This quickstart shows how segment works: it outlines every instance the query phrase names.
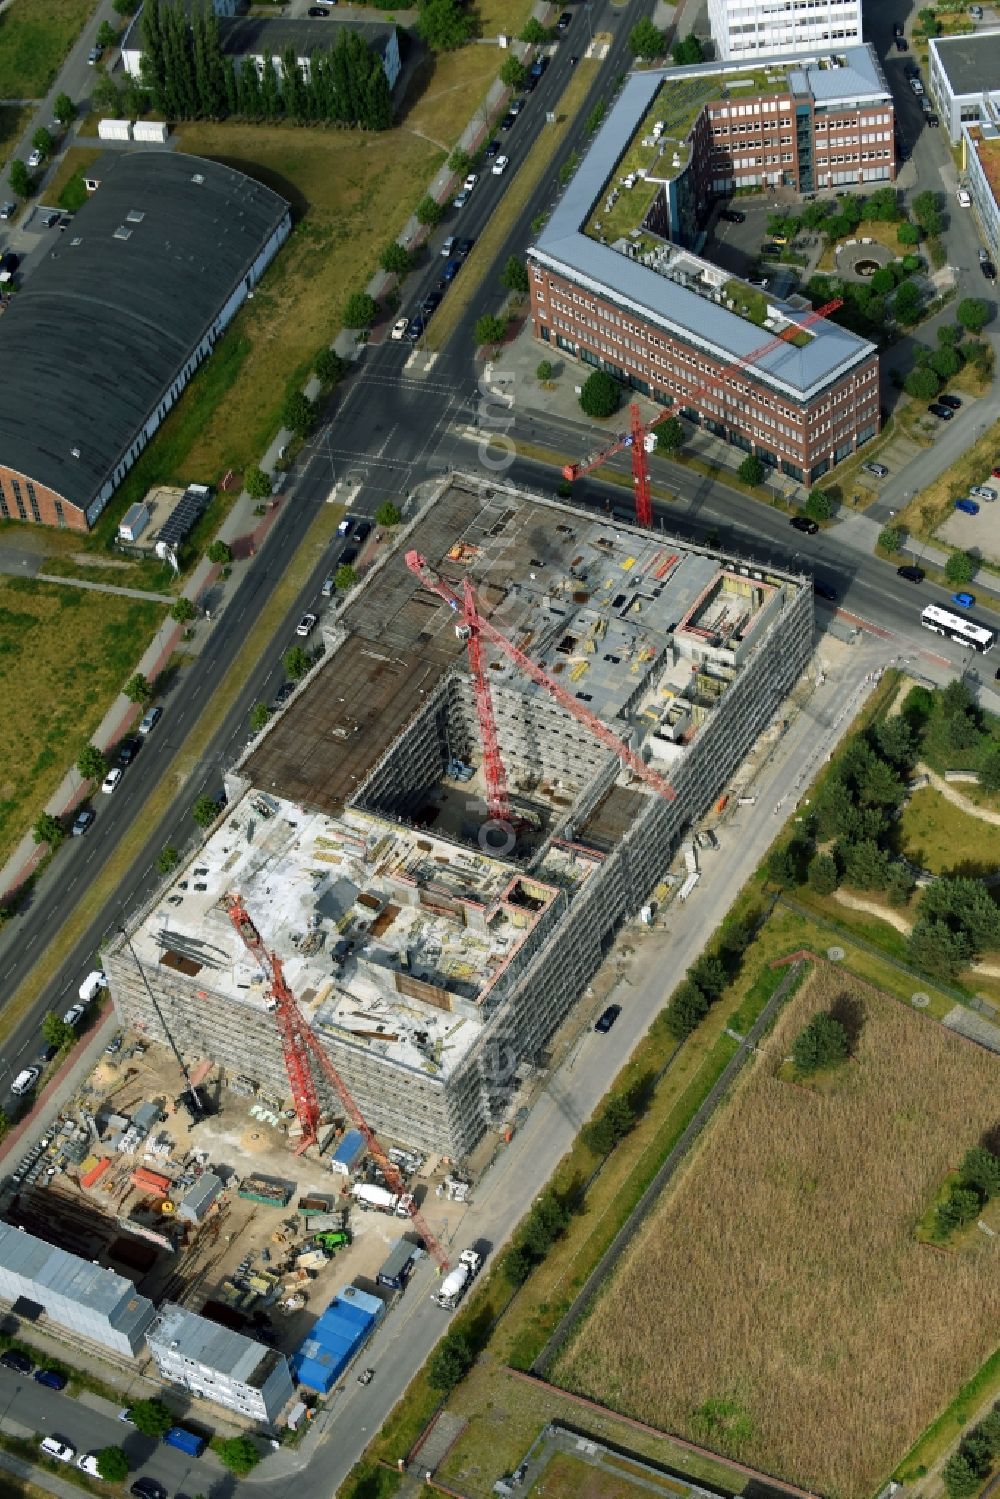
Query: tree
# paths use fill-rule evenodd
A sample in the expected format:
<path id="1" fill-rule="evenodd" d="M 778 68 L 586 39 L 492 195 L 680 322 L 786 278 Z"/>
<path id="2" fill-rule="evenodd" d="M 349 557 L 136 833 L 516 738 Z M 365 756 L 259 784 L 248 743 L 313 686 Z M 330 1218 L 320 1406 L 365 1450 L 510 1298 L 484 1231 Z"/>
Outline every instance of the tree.
<path id="1" fill-rule="evenodd" d="M 933 370 L 925 366 L 912 369 L 907 375 L 904 382 L 904 387 L 907 393 L 916 399 L 923 400 L 932 400 L 940 388 L 940 380 Z"/>
<path id="2" fill-rule="evenodd" d="M 936 193 L 930 190 L 924 190 L 915 196 L 911 204 L 911 211 L 919 224 L 925 225 L 928 218 L 938 212 L 938 199 Z"/>
<path id="3" fill-rule="evenodd" d="M 1000 792 L 1000 746 L 992 745 L 987 751 L 982 760 L 979 767 L 979 777 L 980 785 L 986 790 L 992 793 Z"/>
<path id="4" fill-rule="evenodd" d="M 819 1070 L 837 1065 L 845 1059 L 849 1052 L 848 1038 L 844 1026 L 829 1012 L 819 1012 L 796 1038 L 792 1047 L 792 1056 L 795 1072 L 802 1076 L 808 1076 Z"/>
<path id="5" fill-rule="evenodd" d="M 283 664 L 286 675 L 291 680 L 296 682 L 302 679 L 312 667 L 312 661 L 310 655 L 303 647 L 297 645 L 290 648 L 283 657 Z"/>
<path id="6" fill-rule="evenodd" d="M 636 1112 L 629 1099 L 619 1094 L 612 1094 L 597 1116 L 586 1124 L 581 1133 L 584 1144 L 596 1155 L 607 1156 L 619 1141 L 631 1131 L 636 1121 Z"/>
<path id="7" fill-rule="evenodd" d="M 816 893 L 822 896 L 830 895 L 838 885 L 839 877 L 836 863 L 830 854 L 821 852 L 815 855 L 808 865 L 807 878 L 810 888 Z"/>
<path id="8" fill-rule="evenodd" d="M 44 1015 L 41 1026 L 42 1039 L 49 1045 L 61 1049 L 73 1039 L 75 1034 L 74 1029 L 65 1022 L 60 1014 L 52 1010 Z"/>
<path id="9" fill-rule="evenodd" d="M 529 280 L 527 268 L 522 258 L 512 254 L 505 263 L 501 276 L 501 283 L 508 290 L 520 296 L 527 296 L 529 289 Z"/>
<path id="10" fill-rule="evenodd" d="M 462 1332 L 452 1331 L 443 1340 L 432 1355 L 428 1365 L 427 1379 L 432 1388 L 445 1394 L 454 1389 L 461 1381 L 472 1366 L 474 1359 L 473 1350 Z"/>
<path id="11" fill-rule="evenodd" d="M 262 500 L 270 497 L 272 482 L 271 478 L 259 465 L 252 465 L 246 472 L 244 476 L 244 488 L 251 498 L 258 500 Z"/>
<path id="12" fill-rule="evenodd" d="M 806 515 L 819 523 L 829 519 L 832 513 L 832 503 L 828 494 L 821 489 L 815 487 L 810 490 L 805 508 Z"/>
<path id="13" fill-rule="evenodd" d="M 347 370 L 347 363 L 335 350 L 329 347 L 325 347 L 318 353 L 314 362 L 314 369 L 317 376 L 323 384 L 331 386 L 337 384 L 344 376 Z"/>
<path id="14" fill-rule="evenodd" d="M 59 847 L 66 835 L 65 827 L 59 818 L 52 814 L 43 812 L 36 819 L 32 828 L 33 841 L 37 844 L 46 844 L 53 850 Z"/>
<path id="15" fill-rule="evenodd" d="M 768 878 L 775 883 L 785 888 L 791 888 L 798 883 L 797 870 L 794 857 L 789 844 L 781 844 L 771 849 L 766 860 L 766 867 Z"/>
<path id="16" fill-rule="evenodd" d="M 159 1439 L 175 1423 L 171 1412 L 159 1399 L 140 1399 L 130 1406 L 131 1425 L 143 1435 Z"/>
<path id="17" fill-rule="evenodd" d="M 342 563 L 337 567 L 334 577 L 335 586 L 340 591 L 345 592 L 356 585 L 358 575 L 354 567 L 346 563 Z"/>
<path id="18" fill-rule="evenodd" d="M 249 716 L 249 722 L 252 732 L 259 733 L 269 721 L 272 711 L 267 703 L 260 701 L 255 704 Z"/>
<path id="19" fill-rule="evenodd" d="M 504 317 L 493 314 L 484 314 L 477 319 L 474 329 L 474 341 L 477 346 L 493 343 L 498 343 L 504 338 L 507 328 L 507 321 Z"/>
<path id="20" fill-rule="evenodd" d="M 468 41 L 472 33 L 474 20 L 470 10 L 463 7 L 454 0 L 421 0 L 417 27 L 420 37 L 432 51 L 454 50 Z"/>
<path id="21" fill-rule="evenodd" d="M 649 60 L 662 56 L 666 48 L 665 34 L 647 17 L 636 24 L 629 34 L 629 47 L 634 57 Z"/>
<path id="22" fill-rule="evenodd" d="M 908 720 L 901 714 L 895 714 L 876 725 L 873 731 L 874 740 L 879 756 L 899 770 L 907 770 L 912 763 L 915 755 L 914 735 Z"/>
<path id="23" fill-rule="evenodd" d="M 946 381 L 958 373 L 962 366 L 962 359 L 956 349 L 950 346 L 943 346 L 932 354 L 928 362 L 931 368 L 941 379 Z"/>
<path id="24" fill-rule="evenodd" d="M 429 194 L 423 197 L 417 205 L 415 215 L 420 224 L 427 227 L 434 227 L 439 224 L 444 215 L 445 209 L 441 204 Z"/>
<path id="25" fill-rule="evenodd" d="M 978 1491 L 982 1483 L 982 1477 L 974 1468 L 966 1456 L 958 1449 L 945 1463 L 942 1470 L 942 1476 L 949 1499 L 967 1499 Z"/>
<path id="26" fill-rule="evenodd" d="M 968 584 L 976 573 L 978 564 L 967 552 L 955 551 L 950 554 L 946 562 L 944 571 L 947 581 L 951 584 L 957 586 Z"/>
<path id="27" fill-rule="evenodd" d="M 412 269 L 412 256 L 405 246 L 394 240 L 383 247 L 379 258 L 382 269 L 388 273 L 404 276 Z"/>
<path id="28" fill-rule="evenodd" d="M 881 848 L 875 838 L 867 837 L 847 844 L 843 851 L 846 881 L 860 890 L 875 890 L 884 888 L 888 874 L 889 856 L 885 849 Z"/>
<path id="29" fill-rule="evenodd" d="M 225 1439 L 217 1439 L 211 1444 L 221 1462 L 233 1473 L 241 1477 L 250 1473 L 260 1461 L 260 1453 L 256 1444 L 250 1436 L 243 1435 Z"/>
<path id="30" fill-rule="evenodd" d="M 536 378 L 539 382 L 544 383 L 551 381 L 553 377 L 553 367 L 550 361 L 542 359 L 536 369 Z"/>
<path id="31" fill-rule="evenodd" d="M 540 45 L 546 43 L 549 39 L 549 31 L 533 16 L 527 21 L 520 34 L 519 40 L 528 45 Z"/>
<path id="32" fill-rule="evenodd" d="M 105 49 L 113 47 L 118 39 L 118 31 L 108 20 L 102 20 L 95 37 L 97 45 Z"/>
<path id="33" fill-rule="evenodd" d="M 685 440 L 685 432 L 682 422 L 676 417 L 670 417 L 657 426 L 657 445 L 669 454 L 678 450 L 683 444 Z"/>
<path id="34" fill-rule="evenodd" d="M 922 918 L 915 924 L 908 941 L 908 954 L 911 961 L 917 968 L 931 976 L 950 980 L 954 978 L 968 962 L 970 955 L 970 944 L 964 932 L 954 931 L 943 921 Z"/>
<path id="35" fill-rule="evenodd" d="M 205 793 L 197 798 L 191 809 L 192 816 L 198 826 L 204 830 L 211 826 L 219 814 L 219 806 L 215 799 Z"/>
<path id="36" fill-rule="evenodd" d="M 0 1108 L 0 1140 L 4 1137 L 9 1130 L 10 1124 L 6 1111 Z"/>
<path id="37" fill-rule="evenodd" d="M 891 905 L 895 907 L 906 905 L 916 884 L 914 878 L 908 867 L 903 863 L 897 861 L 892 863 L 889 869 L 885 887 L 888 900 Z"/>
<path id="38" fill-rule="evenodd" d="M 958 304 L 956 311 L 956 318 L 963 328 L 970 333 L 978 334 L 990 319 L 990 311 L 987 302 L 981 298 L 964 298 Z"/>
<path id="39" fill-rule="evenodd" d="M 182 595 L 176 599 L 170 610 L 172 618 L 179 622 L 187 622 L 194 618 L 197 611 L 194 605 L 190 599 Z"/>
<path id="40" fill-rule="evenodd" d="M 167 875 L 175 869 L 180 861 L 180 856 L 176 848 L 168 844 L 158 854 L 155 861 L 155 866 L 158 873 L 162 875 Z"/>
<path id="41" fill-rule="evenodd" d="M 672 59 L 677 66 L 698 64 L 704 61 L 704 50 L 702 44 L 694 34 L 690 33 L 685 39 L 676 41 L 671 50 Z"/>
<path id="42" fill-rule="evenodd" d="M 18 197 L 27 198 L 32 190 L 32 181 L 25 162 L 19 158 L 15 158 L 10 162 L 9 178 L 12 189 Z"/>
<path id="43" fill-rule="evenodd" d="M 535 1261 L 529 1250 L 523 1245 L 515 1244 L 508 1251 L 502 1261 L 502 1268 L 505 1278 L 516 1287 L 525 1283 L 535 1265 Z"/>
<path id="44" fill-rule="evenodd" d="M 207 559 L 214 564 L 222 566 L 228 565 L 232 560 L 232 550 L 226 542 L 220 539 L 216 539 L 211 543 L 206 552 Z"/>
<path id="45" fill-rule="evenodd" d="M 765 467 L 763 463 L 756 455 L 748 454 L 741 462 L 737 471 L 740 479 L 745 483 L 752 486 L 760 485 L 765 477 Z"/>
<path id="46" fill-rule="evenodd" d="M 905 789 L 894 768 L 881 759 L 874 759 L 867 769 L 858 789 L 862 805 L 895 807 L 901 803 L 905 794 Z"/>
<path id="47" fill-rule="evenodd" d="M 104 1481 L 121 1483 L 126 1479 L 130 1470 L 128 1458 L 121 1447 L 111 1446 L 99 1450 L 96 1454 L 96 1459 L 99 1475 Z"/>
<path id="48" fill-rule="evenodd" d="M 921 309 L 921 298 L 920 293 L 912 281 L 903 281 L 893 296 L 893 310 L 897 320 L 905 324 L 911 323 L 917 320 Z"/>
<path id="49" fill-rule="evenodd" d="M 376 525 L 383 528 L 390 528 L 399 524 L 402 519 L 401 511 L 392 501 L 386 500 L 381 503 L 376 510 L 374 517 Z"/>
<path id="50" fill-rule="evenodd" d="M 463 176 L 471 171 L 473 165 L 473 159 L 469 152 L 463 148 L 455 147 L 448 159 L 448 166 L 453 173 Z"/>
<path id="51" fill-rule="evenodd" d="M 351 329 L 366 329 L 371 327 L 378 315 L 378 304 L 370 294 L 355 292 L 349 297 L 345 306 L 343 316 L 344 325 Z"/>
<path id="52" fill-rule="evenodd" d="M 872 276 L 870 284 L 872 291 L 884 295 L 893 291 L 896 284 L 896 279 L 891 269 L 883 266 Z"/>
<path id="53" fill-rule="evenodd" d="M 95 745 L 88 743 L 81 750 L 77 759 L 77 768 L 82 780 L 95 780 L 103 778 L 107 771 L 107 761 L 103 752 Z"/>
<path id="54" fill-rule="evenodd" d="M 125 18 L 131 17 L 135 12 L 138 7 L 139 0 L 113 0 L 113 9 L 119 15 Z"/>
<path id="55" fill-rule="evenodd" d="M 618 410 L 621 399 L 621 388 L 616 380 L 604 370 L 594 370 L 588 377 L 582 388 L 579 400 L 580 405 L 585 414 L 593 418 L 602 419 L 610 416 Z"/>
<path id="56" fill-rule="evenodd" d="M 946 1238 L 950 1232 L 975 1220 L 978 1216 L 982 1206 L 981 1196 L 976 1191 L 961 1187 L 953 1186 L 945 1200 L 938 1205 L 935 1214 L 935 1233 L 937 1237 Z"/>
<path id="57" fill-rule="evenodd" d="M 518 58 L 512 55 L 505 59 L 500 71 L 501 82 L 508 88 L 518 89 L 523 86 L 527 76 L 527 70 Z"/>
<path id="58" fill-rule="evenodd" d="M 963 1184 L 978 1190 L 986 1200 L 1000 1195 L 1000 1155 L 985 1147 L 977 1146 L 969 1149 L 964 1156 L 960 1169 L 960 1176 Z"/>
<path id="59" fill-rule="evenodd" d="M 282 408 L 281 418 L 282 424 L 297 436 L 304 437 L 311 431 L 317 416 L 316 404 L 312 401 L 300 390 L 292 390 L 286 395 Z"/>
<path id="60" fill-rule="evenodd" d="M 891 555 L 899 551 L 903 537 L 902 528 L 894 526 L 886 526 L 880 532 L 878 540 L 878 547 Z"/>
<path id="61" fill-rule="evenodd" d="M 902 245 L 907 245 L 912 246 L 919 243 L 921 236 L 920 231 L 915 225 L 905 222 L 898 225 L 896 231 L 898 242 Z"/>
<path id="62" fill-rule="evenodd" d="M 53 114 L 55 118 L 61 125 L 65 126 L 72 121 L 76 113 L 76 107 L 67 93 L 61 92 L 56 96 L 53 106 Z"/>
<path id="63" fill-rule="evenodd" d="M 665 1013 L 664 1019 L 668 1031 L 679 1041 L 691 1034 L 708 1011 L 709 1002 L 705 995 L 689 980 L 684 980 L 677 988 Z"/>
<path id="64" fill-rule="evenodd" d="M 719 956 L 714 953 L 704 953 L 690 969 L 687 976 L 710 1002 L 714 1002 L 724 991 L 729 981 L 725 966 Z"/>
<path id="65" fill-rule="evenodd" d="M 45 127 L 39 127 L 34 133 L 32 139 L 32 143 L 35 148 L 41 152 L 42 156 L 47 158 L 51 154 L 53 147 L 53 138 L 49 130 Z"/>

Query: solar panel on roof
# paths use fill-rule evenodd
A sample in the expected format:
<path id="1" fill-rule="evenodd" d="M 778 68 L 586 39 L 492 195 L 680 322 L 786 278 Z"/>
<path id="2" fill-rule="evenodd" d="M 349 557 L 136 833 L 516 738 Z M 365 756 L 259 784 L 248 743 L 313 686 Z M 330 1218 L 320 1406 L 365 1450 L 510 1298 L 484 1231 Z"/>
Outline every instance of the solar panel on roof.
<path id="1" fill-rule="evenodd" d="M 172 513 L 160 530 L 157 540 L 175 549 L 184 542 L 208 504 L 209 493 L 187 490 Z"/>

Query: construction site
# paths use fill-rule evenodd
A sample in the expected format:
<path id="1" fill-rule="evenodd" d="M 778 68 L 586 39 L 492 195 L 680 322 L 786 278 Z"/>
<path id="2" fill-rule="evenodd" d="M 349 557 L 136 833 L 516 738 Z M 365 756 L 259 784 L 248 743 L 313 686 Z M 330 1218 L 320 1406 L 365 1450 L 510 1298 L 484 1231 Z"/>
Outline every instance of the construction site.
<path id="1" fill-rule="evenodd" d="M 324 626 L 325 654 L 227 778 L 228 804 L 202 845 L 103 953 L 116 1012 L 137 1037 L 171 1048 L 197 1091 L 202 1076 L 258 1113 L 278 1177 L 292 1146 L 319 1186 L 346 1123 L 376 1131 L 387 1144 L 458 1163 L 515 1112 L 520 1089 L 544 1062 L 546 1044 L 601 964 L 623 923 L 691 891 L 698 878 L 689 835 L 697 821 L 727 793 L 734 772 L 797 680 L 813 650 L 811 582 L 552 501 L 452 473 Z M 679 976 L 664 972 L 664 998 Z"/>

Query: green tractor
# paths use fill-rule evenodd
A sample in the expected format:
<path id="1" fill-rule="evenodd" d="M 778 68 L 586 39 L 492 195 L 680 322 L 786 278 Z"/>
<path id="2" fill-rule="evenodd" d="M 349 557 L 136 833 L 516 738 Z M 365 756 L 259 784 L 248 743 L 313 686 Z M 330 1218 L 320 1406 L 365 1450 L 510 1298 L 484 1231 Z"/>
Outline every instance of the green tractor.
<path id="1" fill-rule="evenodd" d="M 350 1234 L 345 1231 L 320 1232 L 313 1236 L 313 1242 L 318 1246 L 331 1253 L 350 1244 Z"/>

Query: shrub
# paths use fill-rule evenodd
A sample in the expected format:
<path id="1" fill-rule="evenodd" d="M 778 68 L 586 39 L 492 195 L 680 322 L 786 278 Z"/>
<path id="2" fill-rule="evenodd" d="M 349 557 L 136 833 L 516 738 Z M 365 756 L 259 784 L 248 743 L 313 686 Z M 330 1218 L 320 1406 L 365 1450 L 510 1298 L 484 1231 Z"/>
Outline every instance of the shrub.
<path id="1" fill-rule="evenodd" d="M 950 554 L 945 565 L 945 576 L 948 582 L 956 586 L 961 586 L 970 582 L 975 574 L 978 564 L 967 552 L 955 551 Z"/>
<path id="2" fill-rule="evenodd" d="M 795 1069 L 799 1075 L 808 1076 L 819 1070 L 836 1065 L 847 1057 L 849 1050 L 847 1034 L 842 1024 L 828 1012 L 819 1012 L 808 1024 L 793 1043 L 792 1056 Z"/>
<path id="3" fill-rule="evenodd" d="M 616 380 L 604 370 L 594 370 L 583 385 L 579 399 L 582 410 L 591 418 L 602 419 L 610 416 L 618 410 L 621 400 L 621 388 Z"/>
<path id="4" fill-rule="evenodd" d="M 302 646 L 294 645 L 286 652 L 283 658 L 283 666 L 287 677 L 291 680 L 296 682 L 302 679 L 312 667 L 312 661 L 310 655 Z"/>
<path id="5" fill-rule="evenodd" d="M 194 618 L 196 613 L 194 605 L 190 599 L 185 596 L 181 596 L 175 600 L 171 608 L 170 613 L 173 619 L 179 622 L 187 622 Z"/>
<path id="6" fill-rule="evenodd" d="M 155 861 L 155 866 L 158 873 L 162 875 L 168 875 L 176 868 L 180 861 L 180 856 L 176 848 L 168 844 L 158 854 Z"/>
<path id="7" fill-rule="evenodd" d="M 220 566 L 228 565 L 232 560 L 232 551 L 229 545 L 220 539 L 215 539 L 207 549 L 206 555 L 209 561 Z"/>
<path id="8" fill-rule="evenodd" d="M 433 1353 L 428 1364 L 427 1379 L 432 1388 L 444 1394 L 448 1393 L 458 1385 L 472 1366 L 474 1357 L 471 1346 L 465 1336 L 456 1330 L 446 1336 Z"/>
<path id="9" fill-rule="evenodd" d="M 334 584 L 338 591 L 345 592 L 356 585 L 358 573 L 350 564 L 342 563 L 337 568 L 334 575 Z"/>
<path id="10" fill-rule="evenodd" d="M 811 488 L 805 508 L 806 515 L 818 522 L 828 521 L 832 513 L 832 503 L 828 494 L 819 488 Z"/>
<path id="11" fill-rule="evenodd" d="M 664 1015 L 665 1024 L 671 1035 L 680 1040 L 692 1033 L 708 1011 L 710 1002 L 701 991 L 690 980 L 685 980 L 678 986 Z"/>
<path id="12" fill-rule="evenodd" d="M 401 511 L 393 502 L 386 500 L 381 503 L 376 510 L 374 517 L 376 525 L 385 528 L 390 528 L 399 524 L 402 519 Z"/>
<path id="13" fill-rule="evenodd" d="M 878 540 L 878 546 L 882 549 L 891 554 L 898 552 L 902 543 L 903 533 L 901 527 L 887 526 L 881 530 Z"/>
<path id="14" fill-rule="evenodd" d="M 271 493 L 271 477 L 263 471 L 261 467 L 254 465 L 247 470 L 244 476 L 244 488 L 252 499 L 261 500 L 269 497 Z"/>
<path id="15" fill-rule="evenodd" d="M 246 1476 L 260 1463 L 260 1453 L 254 1440 L 245 1434 L 226 1439 L 217 1439 L 211 1444 L 223 1465 L 237 1476 Z"/>
<path id="16" fill-rule="evenodd" d="M 550 361 L 546 360 L 542 360 L 538 365 L 536 371 L 536 378 L 539 382 L 544 383 L 551 381 L 553 377 L 553 367 Z"/>
<path id="17" fill-rule="evenodd" d="M 415 213 L 418 222 L 425 227 L 434 227 L 441 222 L 445 211 L 444 207 L 428 194 L 423 197 L 418 204 Z"/>
<path id="18" fill-rule="evenodd" d="M 207 795 L 203 795 L 197 798 L 191 809 L 192 816 L 197 825 L 204 830 L 211 826 L 219 814 L 219 807 L 215 799 Z"/>
<path id="19" fill-rule="evenodd" d="M 344 308 L 343 319 L 344 325 L 351 329 L 369 329 L 375 321 L 378 311 L 378 304 L 370 294 L 357 292 L 350 295 Z"/>
<path id="20" fill-rule="evenodd" d="M 738 468 L 738 477 L 745 483 L 752 486 L 758 486 L 764 481 L 766 470 L 761 460 L 755 455 L 750 454 L 743 459 Z"/>
<path id="21" fill-rule="evenodd" d="M 347 363 L 335 350 L 329 347 L 325 347 L 317 354 L 314 364 L 314 369 L 317 376 L 324 385 L 332 386 L 338 383 L 344 376 L 347 370 Z"/>
<path id="22" fill-rule="evenodd" d="M 912 246 L 918 244 L 921 237 L 920 230 L 914 225 L 910 223 L 900 223 L 896 230 L 898 242 L 902 245 Z"/>

